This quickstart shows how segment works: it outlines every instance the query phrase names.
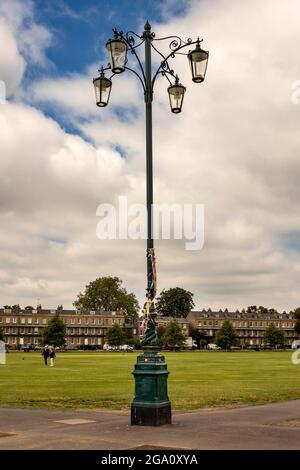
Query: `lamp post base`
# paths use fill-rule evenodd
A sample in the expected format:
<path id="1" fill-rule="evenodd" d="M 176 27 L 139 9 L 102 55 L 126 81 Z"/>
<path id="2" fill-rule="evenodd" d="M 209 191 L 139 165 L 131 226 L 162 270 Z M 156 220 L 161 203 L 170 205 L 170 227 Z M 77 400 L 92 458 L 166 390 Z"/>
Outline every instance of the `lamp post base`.
<path id="1" fill-rule="evenodd" d="M 131 425 L 152 426 L 159 426 L 167 424 L 171 424 L 171 404 L 168 397 L 167 388 L 168 371 L 164 356 L 159 353 L 159 347 L 144 347 L 144 353 L 138 356 L 133 374 L 135 378 L 135 397 L 131 406 Z"/>
<path id="2" fill-rule="evenodd" d="M 166 402 L 168 403 L 157 405 L 152 406 L 140 405 L 136 405 L 132 404 L 131 409 L 131 425 L 152 426 L 160 426 L 168 424 L 171 424 L 171 402 Z"/>

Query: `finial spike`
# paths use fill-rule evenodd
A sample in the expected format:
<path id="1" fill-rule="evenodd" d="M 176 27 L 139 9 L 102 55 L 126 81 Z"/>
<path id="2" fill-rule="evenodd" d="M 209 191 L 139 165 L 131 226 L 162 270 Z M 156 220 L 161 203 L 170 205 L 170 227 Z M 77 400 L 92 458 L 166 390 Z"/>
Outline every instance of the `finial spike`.
<path id="1" fill-rule="evenodd" d="M 148 20 L 147 20 L 144 27 L 145 30 L 149 30 L 150 31 L 151 30 L 151 26 Z"/>

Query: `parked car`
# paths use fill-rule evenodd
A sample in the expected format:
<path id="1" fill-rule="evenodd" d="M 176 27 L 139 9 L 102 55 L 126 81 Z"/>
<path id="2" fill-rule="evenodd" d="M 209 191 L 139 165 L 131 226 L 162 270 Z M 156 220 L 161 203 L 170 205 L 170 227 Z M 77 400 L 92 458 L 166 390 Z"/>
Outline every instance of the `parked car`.
<path id="1" fill-rule="evenodd" d="M 250 345 L 245 348 L 248 350 L 260 351 L 261 347 L 258 345 Z"/>
<path id="2" fill-rule="evenodd" d="M 65 346 L 64 349 L 66 351 L 74 351 L 79 349 L 75 346 L 69 345 L 67 346 Z"/>
<path id="3" fill-rule="evenodd" d="M 86 350 L 96 350 L 98 349 L 97 346 L 98 345 L 84 345 L 83 349 Z"/>
<path id="4" fill-rule="evenodd" d="M 124 344 L 126 345 L 122 345 L 118 348 L 122 351 L 129 352 L 131 352 L 135 349 L 132 346 L 128 345 Z"/>
<path id="5" fill-rule="evenodd" d="M 103 347 L 103 350 L 106 351 L 111 351 L 109 352 L 117 350 L 117 347 L 115 346 L 108 345 L 106 342 Z"/>
<path id="6" fill-rule="evenodd" d="M 20 346 L 20 351 L 27 352 L 29 352 L 31 348 L 31 345 L 29 344 L 24 344 Z"/>
<path id="7" fill-rule="evenodd" d="M 213 343 L 211 343 L 207 345 L 207 349 L 212 350 L 222 350 L 220 349 L 222 348 L 217 345 Z"/>
<path id="8" fill-rule="evenodd" d="M 292 343 L 291 347 L 292 349 L 296 349 L 300 348 L 300 340 L 294 340 Z"/>
<path id="9" fill-rule="evenodd" d="M 239 350 L 241 350 L 241 347 L 239 346 L 230 346 L 230 348 L 228 348 L 232 351 Z"/>
<path id="10" fill-rule="evenodd" d="M 269 345 L 261 345 L 260 348 L 260 350 L 272 350 L 273 348 Z"/>

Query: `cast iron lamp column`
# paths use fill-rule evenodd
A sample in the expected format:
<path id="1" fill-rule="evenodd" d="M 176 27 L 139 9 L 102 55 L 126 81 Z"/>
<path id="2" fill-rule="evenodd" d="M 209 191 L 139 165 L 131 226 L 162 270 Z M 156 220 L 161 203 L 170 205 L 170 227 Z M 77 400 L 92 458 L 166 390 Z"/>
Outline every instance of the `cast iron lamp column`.
<path id="1" fill-rule="evenodd" d="M 142 344 L 143 354 L 138 356 L 133 374 L 135 379 L 135 396 L 131 406 L 131 425 L 157 426 L 171 423 L 171 404 L 168 397 L 167 382 L 169 372 L 164 357 L 160 352 L 159 342 L 156 331 L 156 320 L 157 314 L 155 306 L 156 286 L 156 267 L 152 227 L 153 186 L 152 115 L 153 88 L 158 74 L 166 77 L 169 83 L 168 91 L 172 113 L 180 113 L 186 88 L 179 83 L 179 78 L 170 67 L 168 60 L 177 54 L 186 55 L 190 64 L 192 74 L 192 78 L 195 83 L 200 83 L 204 80 L 208 61 L 208 52 L 201 49 L 199 37 L 196 42 L 189 39 L 185 42 L 177 36 L 156 39 L 147 20 L 142 36 L 130 31 L 125 34 L 114 29 L 114 38 L 107 42 L 106 47 L 109 53 L 110 62 L 107 68 L 101 68 L 99 77 L 93 80 L 96 98 L 96 104 L 100 107 L 105 107 L 108 103 L 112 86 L 111 77 L 129 70 L 139 78 L 144 92 L 146 123 L 146 170 L 147 204 L 147 296 L 146 309 L 147 325 Z M 167 39 L 173 39 L 169 45 L 171 51 L 166 57 L 154 46 L 153 42 Z M 163 59 L 152 78 L 151 52 L 153 48 Z M 135 55 L 141 74 L 127 66 L 127 51 Z M 135 49 L 144 43 L 145 50 L 145 70 Z M 185 54 L 181 51 L 186 47 L 196 43 L 196 49 Z M 105 77 L 105 70 L 111 70 L 114 74 L 109 78 Z M 140 41 L 136 46 L 134 36 Z M 175 80 L 175 84 L 170 80 Z"/>

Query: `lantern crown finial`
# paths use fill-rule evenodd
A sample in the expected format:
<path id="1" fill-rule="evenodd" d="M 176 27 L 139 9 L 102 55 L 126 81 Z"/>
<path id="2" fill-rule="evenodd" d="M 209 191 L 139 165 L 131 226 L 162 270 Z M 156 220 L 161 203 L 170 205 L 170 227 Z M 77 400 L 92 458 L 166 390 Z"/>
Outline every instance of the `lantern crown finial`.
<path id="1" fill-rule="evenodd" d="M 144 27 L 145 30 L 150 31 L 151 30 L 151 26 L 148 20 L 147 20 Z"/>

